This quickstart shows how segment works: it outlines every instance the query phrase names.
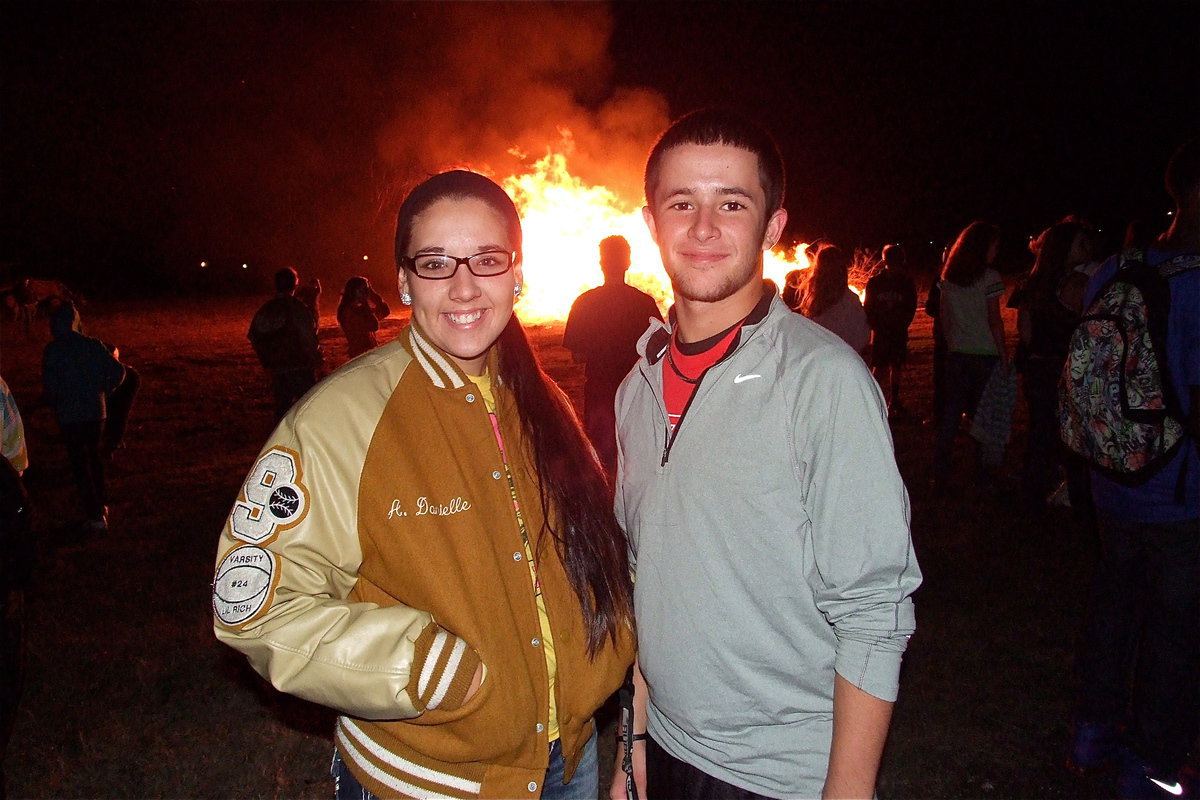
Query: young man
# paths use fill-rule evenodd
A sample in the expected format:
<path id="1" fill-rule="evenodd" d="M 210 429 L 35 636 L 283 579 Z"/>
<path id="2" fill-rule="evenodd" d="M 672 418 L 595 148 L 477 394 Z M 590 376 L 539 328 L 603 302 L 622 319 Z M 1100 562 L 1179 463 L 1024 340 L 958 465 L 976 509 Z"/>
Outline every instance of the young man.
<path id="1" fill-rule="evenodd" d="M 84 527 L 89 533 L 101 533 L 108 530 L 108 511 L 102 446 L 108 408 L 108 396 L 121 385 L 125 377 L 125 368 L 107 346 L 96 338 L 84 335 L 78 312 L 73 303 L 67 302 L 59 306 L 50 319 L 52 338 L 43 351 L 43 386 L 45 398 L 54 411 L 86 516 Z"/>
<path id="2" fill-rule="evenodd" d="M 763 277 L 762 253 L 776 243 L 786 223 L 782 159 L 770 137 L 754 124 L 726 112 L 700 110 L 678 121 L 660 137 L 647 162 L 645 219 L 660 252 L 677 300 L 666 324 L 654 322 L 639 343 L 640 365 L 624 380 L 617 398 L 619 462 L 616 510 L 630 537 L 635 570 L 640 662 L 635 666 L 634 733 L 650 735 L 634 744 L 634 772 L 642 798 L 871 797 L 898 684 L 900 659 L 915 625 L 911 594 L 921 581 L 910 539 L 908 497 L 896 467 L 882 395 L 864 362 L 835 335 L 788 309 Z M 624 797 L 624 775 L 617 774 L 610 795 Z"/>
<path id="3" fill-rule="evenodd" d="M 651 318 L 661 320 L 661 314 L 653 297 L 625 283 L 625 274 L 631 263 L 631 247 L 624 237 L 615 235 L 601 241 L 599 247 L 603 284 L 581 294 L 572 306 L 564 332 L 563 345 L 571 351 L 574 361 L 585 364 L 584 404 L 583 415 L 586 431 L 609 476 L 615 475 L 617 455 L 613 403 L 618 386 L 637 360 L 637 343 Z"/>
<path id="4" fill-rule="evenodd" d="M 1145 249 L 1146 264 L 1182 268 L 1168 278 L 1171 306 L 1167 317 L 1166 370 L 1189 434 L 1167 464 L 1140 486 L 1121 485 L 1092 470 L 1091 479 L 1101 546 L 1079 668 L 1082 684 L 1069 765 L 1082 771 L 1118 761 L 1117 795 L 1122 798 L 1200 798 L 1200 788 L 1185 768 L 1188 751 L 1197 738 L 1200 698 L 1200 518 L 1200 268 L 1193 265 L 1200 256 L 1200 138 L 1180 147 L 1168 166 L 1164 183 L 1177 206 L 1170 231 Z M 1085 309 L 1116 271 L 1119 258 L 1107 260 L 1086 287 Z"/>

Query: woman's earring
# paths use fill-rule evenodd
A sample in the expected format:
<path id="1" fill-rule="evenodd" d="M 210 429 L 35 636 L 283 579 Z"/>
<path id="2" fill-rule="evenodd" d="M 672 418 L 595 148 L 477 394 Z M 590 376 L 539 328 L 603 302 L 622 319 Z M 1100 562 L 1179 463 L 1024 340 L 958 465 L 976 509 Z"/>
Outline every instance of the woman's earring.
<path id="1" fill-rule="evenodd" d="M 514 296 L 519 297 L 523 289 L 522 285 L 519 283 L 514 286 Z"/>
<path id="2" fill-rule="evenodd" d="M 412 306 L 412 300 L 411 295 L 406 292 L 402 292 L 400 297 L 402 304 L 406 306 Z"/>

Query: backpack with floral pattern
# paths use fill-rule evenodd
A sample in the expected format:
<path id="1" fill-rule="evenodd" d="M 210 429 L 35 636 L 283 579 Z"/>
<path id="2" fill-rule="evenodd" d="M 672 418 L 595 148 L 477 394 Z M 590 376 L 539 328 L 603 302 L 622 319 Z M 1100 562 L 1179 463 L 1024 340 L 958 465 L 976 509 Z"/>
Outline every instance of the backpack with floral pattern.
<path id="1" fill-rule="evenodd" d="M 1169 277 L 1200 266 L 1200 256 L 1186 253 L 1154 266 L 1146 264 L 1144 250 L 1132 249 L 1121 254 L 1117 272 L 1101 288 L 1075 327 L 1059 387 L 1059 419 L 1062 441 L 1096 470 L 1121 484 L 1135 486 L 1145 482 L 1170 460 L 1186 436 L 1182 410 L 1168 376 L 1167 347 L 1167 323 L 1170 306 Z"/>

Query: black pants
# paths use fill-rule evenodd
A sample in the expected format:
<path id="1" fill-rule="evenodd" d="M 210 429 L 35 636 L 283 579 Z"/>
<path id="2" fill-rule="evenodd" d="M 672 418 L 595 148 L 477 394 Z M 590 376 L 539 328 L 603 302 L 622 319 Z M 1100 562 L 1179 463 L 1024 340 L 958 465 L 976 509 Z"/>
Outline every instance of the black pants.
<path id="1" fill-rule="evenodd" d="M 1121 521 L 1101 514 L 1099 527 L 1101 551 L 1091 595 L 1091 607 L 1078 668 L 1082 684 L 1079 719 L 1090 722 L 1127 723 L 1128 746 L 1157 770 L 1170 775 L 1181 767 L 1200 727 L 1195 710 L 1200 706 L 1200 619 L 1200 519 L 1155 524 Z"/>
<path id="2" fill-rule="evenodd" d="M 61 432 L 77 487 L 86 517 L 91 520 L 101 519 L 104 513 L 105 497 L 105 480 L 104 467 L 100 452 L 101 437 L 104 423 L 103 419 L 61 425 Z"/>
<path id="3" fill-rule="evenodd" d="M 674 798 L 687 798 L 691 800 L 770 800 L 767 797 L 726 783 L 670 755 L 651 738 L 646 741 L 647 752 L 647 779 L 646 792 L 650 799 L 667 800 Z"/>

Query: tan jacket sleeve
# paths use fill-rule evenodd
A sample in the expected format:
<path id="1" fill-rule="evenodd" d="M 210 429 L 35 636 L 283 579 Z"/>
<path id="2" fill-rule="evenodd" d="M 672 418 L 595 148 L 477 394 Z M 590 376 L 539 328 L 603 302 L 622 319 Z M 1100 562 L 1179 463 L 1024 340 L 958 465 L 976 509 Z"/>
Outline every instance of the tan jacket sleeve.
<path id="1" fill-rule="evenodd" d="M 357 531 L 357 481 L 363 451 L 350 444 L 364 437 L 315 427 L 310 437 L 293 412 L 278 428 L 247 477 L 222 532 L 213 587 L 214 628 L 217 638 L 247 655 L 252 667 L 280 690 L 363 719 L 406 719 L 433 708 L 452 709 L 461 705 L 481 659 L 469 645 L 436 625 L 429 613 L 402 605 L 386 606 L 349 600 L 363 558 Z M 320 402 L 310 401 L 300 414 L 320 414 Z"/>

